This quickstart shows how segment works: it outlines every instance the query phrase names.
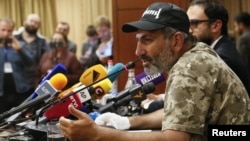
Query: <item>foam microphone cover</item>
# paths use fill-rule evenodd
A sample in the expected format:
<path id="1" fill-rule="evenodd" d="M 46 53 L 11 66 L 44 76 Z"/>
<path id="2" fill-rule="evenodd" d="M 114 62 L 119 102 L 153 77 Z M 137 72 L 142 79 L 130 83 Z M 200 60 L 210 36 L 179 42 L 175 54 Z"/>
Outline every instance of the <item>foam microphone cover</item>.
<path id="1" fill-rule="evenodd" d="M 79 81 L 84 85 L 87 85 L 85 86 L 92 84 L 92 83 L 101 79 L 102 79 L 107 76 L 107 72 L 106 68 L 102 65 L 100 64 L 96 64 L 98 65 L 95 65 L 89 68 L 85 71 L 84 72 L 80 77 Z"/>
<path id="2" fill-rule="evenodd" d="M 106 79 L 105 79 L 101 81 L 96 84 L 94 84 L 91 88 L 90 86 L 91 92 L 89 91 L 91 95 L 91 99 L 94 100 L 102 98 L 105 94 L 109 93 L 109 92 L 112 87 L 112 83 L 108 78 Z"/>
<path id="3" fill-rule="evenodd" d="M 59 92 L 57 91 L 60 90 L 64 88 L 67 84 L 68 81 L 66 76 L 65 75 L 61 73 L 58 73 L 56 74 L 49 79 L 51 80 L 46 80 L 37 87 L 35 91 L 32 95 L 31 99 L 33 99 L 37 97 L 38 95 L 49 94 L 52 96 L 53 95 Z"/>
<path id="4" fill-rule="evenodd" d="M 68 82 L 67 78 L 64 74 L 60 73 L 55 74 L 54 77 L 53 75 L 49 81 L 54 88 L 58 90 L 60 90 L 64 88 L 67 84 Z"/>
<path id="5" fill-rule="evenodd" d="M 117 63 L 117 65 L 116 63 L 108 73 L 108 78 L 109 78 L 111 82 L 113 82 L 119 77 L 121 73 L 125 68 L 123 67 L 125 67 L 124 64 L 120 63 Z"/>

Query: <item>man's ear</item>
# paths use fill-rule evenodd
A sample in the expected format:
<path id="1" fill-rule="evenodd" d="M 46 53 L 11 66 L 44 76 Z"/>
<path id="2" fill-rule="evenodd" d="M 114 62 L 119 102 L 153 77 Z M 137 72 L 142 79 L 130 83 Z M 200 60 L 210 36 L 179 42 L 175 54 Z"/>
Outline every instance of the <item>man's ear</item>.
<path id="1" fill-rule="evenodd" d="M 184 44 L 184 36 L 181 32 L 177 32 L 172 36 L 171 41 L 171 49 L 176 53 L 180 52 L 180 51 L 182 48 Z"/>
<path id="2" fill-rule="evenodd" d="M 216 20 L 215 22 L 211 23 L 211 29 L 213 33 L 216 33 L 221 30 L 223 22 L 220 20 Z"/>

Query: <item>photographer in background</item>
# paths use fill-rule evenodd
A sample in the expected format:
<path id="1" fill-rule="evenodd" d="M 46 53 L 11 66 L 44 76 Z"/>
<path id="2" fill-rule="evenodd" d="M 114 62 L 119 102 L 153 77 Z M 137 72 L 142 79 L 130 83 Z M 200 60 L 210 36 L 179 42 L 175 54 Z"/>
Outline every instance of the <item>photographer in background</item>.
<path id="1" fill-rule="evenodd" d="M 78 82 L 80 80 L 78 80 L 82 72 L 82 70 L 79 62 L 75 54 L 67 49 L 67 38 L 63 33 L 59 32 L 54 32 L 56 33 L 53 33 L 50 45 L 51 50 L 43 55 L 38 65 L 36 73 L 36 82 L 38 82 L 42 76 L 48 73 L 56 64 L 60 63 L 64 65 L 67 69 L 67 73 L 66 74 L 68 81 L 68 85 L 69 87 Z"/>
<path id="2" fill-rule="evenodd" d="M 0 76 L 0 102 L 1 104 L 0 113 L 2 113 L 18 105 L 23 101 L 33 92 L 33 88 L 28 84 L 27 79 L 24 74 L 25 69 L 30 66 L 35 64 L 34 63 L 31 53 L 30 52 L 26 46 L 21 44 L 12 34 L 15 24 L 11 19 L 6 18 L 2 18 L 0 21 Z"/>

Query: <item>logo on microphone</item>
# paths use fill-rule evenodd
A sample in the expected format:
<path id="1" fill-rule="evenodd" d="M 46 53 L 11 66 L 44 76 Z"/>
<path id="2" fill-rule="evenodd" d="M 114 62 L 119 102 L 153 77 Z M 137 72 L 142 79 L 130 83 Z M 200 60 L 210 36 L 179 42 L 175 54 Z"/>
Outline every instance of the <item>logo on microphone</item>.
<path id="1" fill-rule="evenodd" d="M 93 71 L 93 82 L 97 81 L 100 75 L 100 73 L 94 70 Z"/>
<path id="2" fill-rule="evenodd" d="M 97 88 L 96 86 L 94 90 L 96 95 L 101 96 L 105 94 L 105 93 L 101 86 L 97 86 Z"/>
<path id="3" fill-rule="evenodd" d="M 85 102 L 91 99 L 91 97 L 87 89 L 85 89 L 77 93 L 78 97 L 79 96 L 81 103 Z"/>
<path id="4" fill-rule="evenodd" d="M 72 103 L 75 108 L 78 108 L 79 105 L 77 103 L 74 97 L 72 96 L 70 96 L 71 103 Z"/>

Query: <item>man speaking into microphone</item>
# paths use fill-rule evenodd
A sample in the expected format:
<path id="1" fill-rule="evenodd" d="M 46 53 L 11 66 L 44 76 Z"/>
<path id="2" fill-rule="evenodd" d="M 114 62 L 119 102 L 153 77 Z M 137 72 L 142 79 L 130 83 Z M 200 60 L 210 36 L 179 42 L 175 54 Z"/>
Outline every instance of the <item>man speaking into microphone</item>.
<path id="1" fill-rule="evenodd" d="M 148 7 L 142 14 L 140 20 L 124 24 L 122 27 L 123 32 L 135 32 L 137 41 L 136 55 L 141 59 L 144 69 L 147 74 L 153 74 L 161 72 L 168 72 L 168 76 L 165 89 L 164 108 L 151 113 L 137 116 L 125 117 L 121 117 L 118 115 L 113 115 L 114 118 L 105 117 L 105 113 L 96 118 L 96 121 L 102 117 L 102 124 L 93 121 L 87 114 L 80 111 L 69 105 L 69 112 L 79 120 L 72 120 L 62 117 L 59 119 L 61 132 L 71 141 L 172 141 L 208 141 L 208 126 L 212 124 L 219 125 L 249 125 L 249 98 L 247 92 L 239 78 L 236 75 L 224 62 L 210 46 L 200 42 L 196 42 L 195 38 L 189 33 L 190 23 L 187 15 L 185 11 L 177 6 L 170 3 L 159 2 L 155 2 Z M 162 129 L 149 132 L 128 132 L 106 127 L 112 125 L 114 122 L 118 124 L 126 124 L 123 129 Z M 221 21 L 217 20 L 214 26 L 218 26 Z"/>

